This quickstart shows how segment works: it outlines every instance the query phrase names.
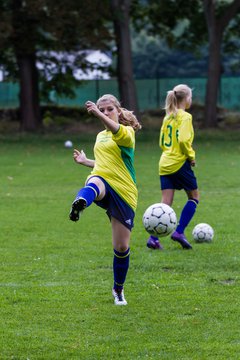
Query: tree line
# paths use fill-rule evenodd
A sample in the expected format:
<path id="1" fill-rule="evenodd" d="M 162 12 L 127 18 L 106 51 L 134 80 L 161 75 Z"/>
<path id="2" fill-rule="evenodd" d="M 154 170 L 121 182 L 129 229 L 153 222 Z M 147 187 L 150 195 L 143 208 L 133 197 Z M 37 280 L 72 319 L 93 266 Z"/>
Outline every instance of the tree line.
<path id="1" fill-rule="evenodd" d="M 4 67 L 8 80 L 18 81 L 20 85 L 20 92 L 19 96 L 21 129 L 27 131 L 36 131 L 41 127 L 42 121 L 40 113 L 40 99 L 47 99 L 52 90 L 61 95 L 72 96 L 74 92 L 74 87 L 79 83 L 73 76 L 74 70 L 79 68 L 85 71 L 95 65 L 87 63 L 85 53 L 90 49 L 96 49 L 114 52 L 116 59 L 116 67 L 115 71 L 118 81 L 120 98 L 122 105 L 133 110 L 139 115 L 134 77 L 132 42 L 132 28 L 138 34 L 143 29 L 150 36 L 156 39 L 163 39 L 173 49 L 185 49 L 200 54 L 203 45 L 207 46 L 207 55 L 208 63 L 205 108 L 205 127 L 215 127 L 217 119 L 216 113 L 219 83 L 222 71 L 222 53 L 230 54 L 239 52 L 240 18 L 240 0 L 170 0 L 101 0 L 91 0 L 83 2 L 74 0 L 0 0 L 1 17 L 0 28 L 0 65 Z"/>

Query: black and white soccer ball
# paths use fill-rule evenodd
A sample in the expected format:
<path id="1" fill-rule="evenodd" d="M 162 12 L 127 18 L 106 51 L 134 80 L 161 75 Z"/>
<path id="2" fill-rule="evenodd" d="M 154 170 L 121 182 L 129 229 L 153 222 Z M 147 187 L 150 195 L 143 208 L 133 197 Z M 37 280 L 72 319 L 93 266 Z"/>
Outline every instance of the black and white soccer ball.
<path id="1" fill-rule="evenodd" d="M 142 218 L 143 224 L 146 230 L 149 234 L 154 235 L 159 237 L 163 237 L 168 235 L 174 231 L 177 225 L 177 217 L 175 211 L 169 206 L 163 203 L 157 203 L 148 207 L 144 213 Z"/>
<path id="2" fill-rule="evenodd" d="M 199 224 L 195 226 L 192 232 L 193 239 L 197 242 L 200 243 L 207 242 L 211 242 L 214 236 L 214 231 L 212 227 L 208 224 L 204 223 L 199 223 Z"/>

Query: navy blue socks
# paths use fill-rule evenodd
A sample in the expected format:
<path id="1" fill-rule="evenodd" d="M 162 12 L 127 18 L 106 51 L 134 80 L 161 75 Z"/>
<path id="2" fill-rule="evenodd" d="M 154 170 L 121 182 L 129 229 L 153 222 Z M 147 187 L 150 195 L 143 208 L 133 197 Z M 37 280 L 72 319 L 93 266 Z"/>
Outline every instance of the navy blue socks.
<path id="1" fill-rule="evenodd" d="M 114 249 L 113 267 L 114 279 L 114 288 L 117 292 L 123 289 L 123 286 L 125 281 L 129 266 L 129 261 L 130 249 L 128 248 L 129 249 L 125 252 L 119 252 Z"/>
<path id="2" fill-rule="evenodd" d="M 187 226 L 190 222 L 196 210 L 197 204 L 198 206 L 199 201 L 195 199 L 189 199 L 185 205 L 182 211 L 180 218 L 179 223 L 176 229 L 177 232 L 181 234 L 185 232 L 184 231 Z"/>
<path id="3" fill-rule="evenodd" d="M 93 183 L 88 183 L 84 188 L 80 189 L 80 190 L 77 194 L 76 198 L 80 198 L 78 197 L 85 199 L 87 204 L 87 207 L 91 205 L 92 203 L 100 193 L 98 186 Z"/>

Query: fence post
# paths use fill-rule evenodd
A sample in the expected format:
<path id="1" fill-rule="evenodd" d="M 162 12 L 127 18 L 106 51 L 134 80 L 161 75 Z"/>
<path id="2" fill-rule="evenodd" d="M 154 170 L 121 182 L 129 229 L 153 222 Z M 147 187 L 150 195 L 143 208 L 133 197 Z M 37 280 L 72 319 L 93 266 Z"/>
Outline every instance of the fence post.
<path id="1" fill-rule="evenodd" d="M 160 84 L 158 75 L 157 73 L 156 82 L 156 105 L 158 109 L 160 106 L 160 93 L 159 89 L 160 91 L 159 86 Z"/>

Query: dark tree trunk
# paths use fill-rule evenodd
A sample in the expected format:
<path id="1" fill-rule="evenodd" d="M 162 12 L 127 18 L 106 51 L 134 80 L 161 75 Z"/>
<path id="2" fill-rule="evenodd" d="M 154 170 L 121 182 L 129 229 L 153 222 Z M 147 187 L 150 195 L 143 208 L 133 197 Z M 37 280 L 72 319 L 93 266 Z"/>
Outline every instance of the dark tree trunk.
<path id="1" fill-rule="evenodd" d="M 19 72 L 19 81 L 20 91 L 19 95 L 20 105 L 20 112 L 21 130 L 26 131 L 36 131 L 40 125 L 40 107 L 39 102 L 38 79 L 38 72 L 36 66 L 36 56 L 35 49 L 37 45 L 36 40 L 36 19 L 32 19 L 30 15 L 29 9 L 25 1 L 21 0 L 10 1 L 12 13 L 12 26 L 14 30 L 12 36 L 13 46 Z"/>
<path id="2" fill-rule="evenodd" d="M 117 48 L 117 71 L 119 88 L 120 98 L 122 105 L 126 108 L 134 111 L 136 116 L 139 118 L 139 114 L 137 100 L 137 96 L 134 79 L 132 65 L 131 37 L 130 32 L 130 18 L 129 11 L 130 13 L 131 0 L 111 0 L 111 5 L 113 13 L 115 35 Z"/>
<path id="3" fill-rule="evenodd" d="M 208 72 L 205 101 L 205 119 L 204 126 L 209 128 L 210 127 L 217 127 L 217 106 L 219 86 L 221 73 L 221 36 L 219 32 L 219 26 L 216 19 L 215 12 L 214 2 L 212 0 L 208 0 L 203 2 L 205 6 L 204 8 L 207 25 L 208 29 L 209 41 L 209 51 Z"/>
<path id="4" fill-rule="evenodd" d="M 17 60 L 19 69 L 20 87 L 20 92 L 19 96 L 20 100 L 20 110 L 21 130 L 28 131 L 36 131 L 40 128 L 41 124 L 40 111 L 39 99 L 38 80 L 38 72 L 37 72 L 35 55 L 17 55 Z"/>
<path id="5" fill-rule="evenodd" d="M 205 107 L 205 127 L 211 128 L 217 126 L 217 106 L 219 89 L 221 76 L 221 40 L 215 37 L 213 42 L 209 44 L 209 57 L 208 72 L 208 76 L 206 88 Z"/>
<path id="6" fill-rule="evenodd" d="M 240 7 L 240 0 L 235 0 L 229 6 L 221 17 L 217 17 L 214 0 L 204 0 L 204 11 L 208 30 L 209 40 L 209 53 L 208 76 L 206 89 L 205 106 L 205 121 L 204 125 L 209 128 L 217 126 L 217 105 L 219 88 L 221 77 L 221 46 L 223 33 L 229 22 L 237 13 Z"/>

